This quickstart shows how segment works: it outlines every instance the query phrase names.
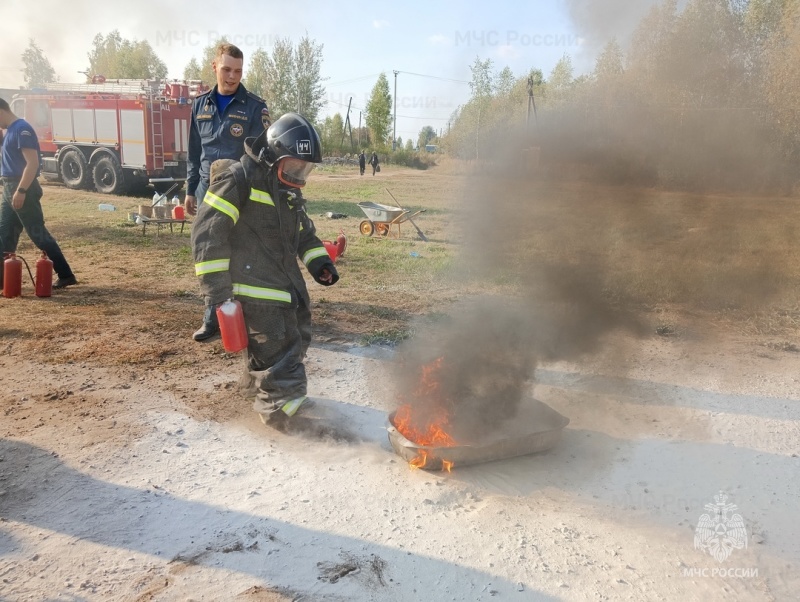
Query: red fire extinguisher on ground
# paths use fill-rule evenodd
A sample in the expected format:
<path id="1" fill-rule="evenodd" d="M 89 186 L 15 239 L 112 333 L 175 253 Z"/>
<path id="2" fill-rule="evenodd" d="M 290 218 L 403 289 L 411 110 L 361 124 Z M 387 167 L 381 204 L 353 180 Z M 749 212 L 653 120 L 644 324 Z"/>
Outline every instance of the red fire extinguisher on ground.
<path id="1" fill-rule="evenodd" d="M 35 293 L 37 297 L 50 297 L 52 292 L 53 262 L 47 256 L 45 252 L 42 252 L 42 255 L 36 264 Z"/>
<path id="2" fill-rule="evenodd" d="M 13 253 L 7 253 L 3 266 L 3 296 L 7 298 L 13 298 L 21 295 L 22 261 Z"/>
<path id="3" fill-rule="evenodd" d="M 216 312 L 218 320 L 223 346 L 226 351 L 232 353 L 240 352 L 248 347 L 248 337 L 241 304 L 236 300 L 228 300 L 217 307 Z"/>

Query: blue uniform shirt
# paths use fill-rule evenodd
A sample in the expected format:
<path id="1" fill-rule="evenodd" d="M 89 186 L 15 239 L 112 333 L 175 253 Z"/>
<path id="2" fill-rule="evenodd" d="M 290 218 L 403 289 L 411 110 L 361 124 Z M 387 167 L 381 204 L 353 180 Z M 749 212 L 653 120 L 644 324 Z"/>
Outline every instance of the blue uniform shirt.
<path id="1" fill-rule="evenodd" d="M 240 84 L 230 103 L 221 111 L 217 103 L 217 86 L 208 92 L 196 97 L 193 103 L 189 137 L 187 180 L 187 195 L 195 195 L 200 178 L 208 182 L 211 163 L 219 159 L 230 159 L 239 160 L 244 153 L 244 138 L 259 136 L 270 123 L 268 108 L 262 99 L 246 90 L 244 85 Z"/>
<path id="2" fill-rule="evenodd" d="M 2 167 L 0 171 L 0 176 L 20 179 L 27 164 L 22 152 L 23 147 L 35 149 L 40 162 L 41 157 L 39 144 L 37 135 L 31 125 L 23 119 L 17 119 L 9 125 L 4 137 L 2 147 Z M 37 177 L 40 169 L 37 168 Z"/>

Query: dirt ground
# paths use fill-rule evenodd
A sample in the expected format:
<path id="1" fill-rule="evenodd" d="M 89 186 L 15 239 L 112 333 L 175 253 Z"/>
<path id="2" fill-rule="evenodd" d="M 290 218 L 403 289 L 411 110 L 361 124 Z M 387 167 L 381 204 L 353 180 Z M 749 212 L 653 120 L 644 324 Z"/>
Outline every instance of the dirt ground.
<path id="1" fill-rule="evenodd" d="M 386 431 L 395 358 L 392 348 L 360 345 L 355 335 L 322 328 L 307 357 L 310 390 L 326 428 L 285 435 L 263 425 L 234 390 L 243 361 L 223 351 L 219 340 L 197 345 L 189 337 L 199 315 L 197 304 L 186 304 L 184 312 L 151 318 L 160 294 L 183 286 L 156 282 L 149 287 L 113 269 L 114 257 L 81 264 L 80 277 L 86 284 L 54 293 L 52 300 L 0 299 L 0 601 L 332 600 L 792 600 L 800 589 L 800 529 L 796 516 L 800 479 L 800 355 L 791 338 L 743 335 L 739 329 L 675 317 L 672 328 L 637 339 L 614 333 L 607 344 L 618 351 L 612 364 L 603 358 L 540 365 L 529 393 L 571 420 L 558 444 L 549 452 L 439 472 L 412 469 L 390 449 Z M 746 544 L 727 531 L 729 555 L 720 561 L 696 546 L 698 522 L 721 493 L 744 521 Z M 132 302 L 111 307 L 103 303 L 113 287 L 123 287 Z M 97 330 L 75 332 L 70 321 L 88 320 Z M 50 323 L 29 337 L 33 321 Z"/>

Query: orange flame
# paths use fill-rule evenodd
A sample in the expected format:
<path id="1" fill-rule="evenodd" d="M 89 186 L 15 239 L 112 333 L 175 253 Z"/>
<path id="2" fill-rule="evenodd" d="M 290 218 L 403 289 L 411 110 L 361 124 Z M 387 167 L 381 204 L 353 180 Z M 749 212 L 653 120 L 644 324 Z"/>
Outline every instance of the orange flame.
<path id="1" fill-rule="evenodd" d="M 426 451 L 421 451 L 420 454 L 409 462 L 409 466 L 416 469 L 420 469 L 425 467 L 427 463 L 427 459 L 428 455 Z"/>
<path id="2" fill-rule="evenodd" d="M 445 429 L 448 425 L 448 413 L 442 409 L 436 412 L 425 425 L 420 427 L 416 426 L 411 406 L 407 404 L 400 407 L 394 415 L 394 424 L 398 431 L 408 440 L 418 445 L 436 447 L 452 447 L 456 445 L 455 440 L 449 435 Z"/>
<path id="3" fill-rule="evenodd" d="M 395 427 L 406 439 L 420 446 L 433 447 L 453 447 L 458 444 L 448 432 L 450 415 L 444 405 L 446 400 L 441 390 L 441 384 L 437 377 L 445 358 L 441 357 L 421 367 L 421 373 L 419 381 L 416 387 L 411 393 L 415 400 L 432 400 L 434 408 L 430 416 L 422 416 L 415 412 L 411 404 L 404 404 L 396 411 L 393 421 Z M 429 462 L 428 451 L 420 450 L 419 454 L 413 459 L 409 463 L 412 468 L 424 468 Z M 441 467 L 449 472 L 454 463 L 444 460 Z"/>

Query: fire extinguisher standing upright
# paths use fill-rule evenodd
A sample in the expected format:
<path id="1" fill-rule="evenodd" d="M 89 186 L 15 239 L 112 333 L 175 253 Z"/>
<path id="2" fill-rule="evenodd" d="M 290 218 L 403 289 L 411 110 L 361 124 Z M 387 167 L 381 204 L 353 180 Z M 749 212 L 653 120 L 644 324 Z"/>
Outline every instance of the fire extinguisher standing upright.
<path id="1" fill-rule="evenodd" d="M 35 293 L 37 297 L 50 297 L 52 292 L 53 262 L 47 256 L 45 252 L 42 252 L 42 255 L 38 261 L 37 259 L 36 268 Z"/>
<path id="2" fill-rule="evenodd" d="M 8 253 L 3 265 L 3 296 L 7 298 L 13 298 L 21 295 L 22 265 L 22 261 L 13 253 Z"/>

